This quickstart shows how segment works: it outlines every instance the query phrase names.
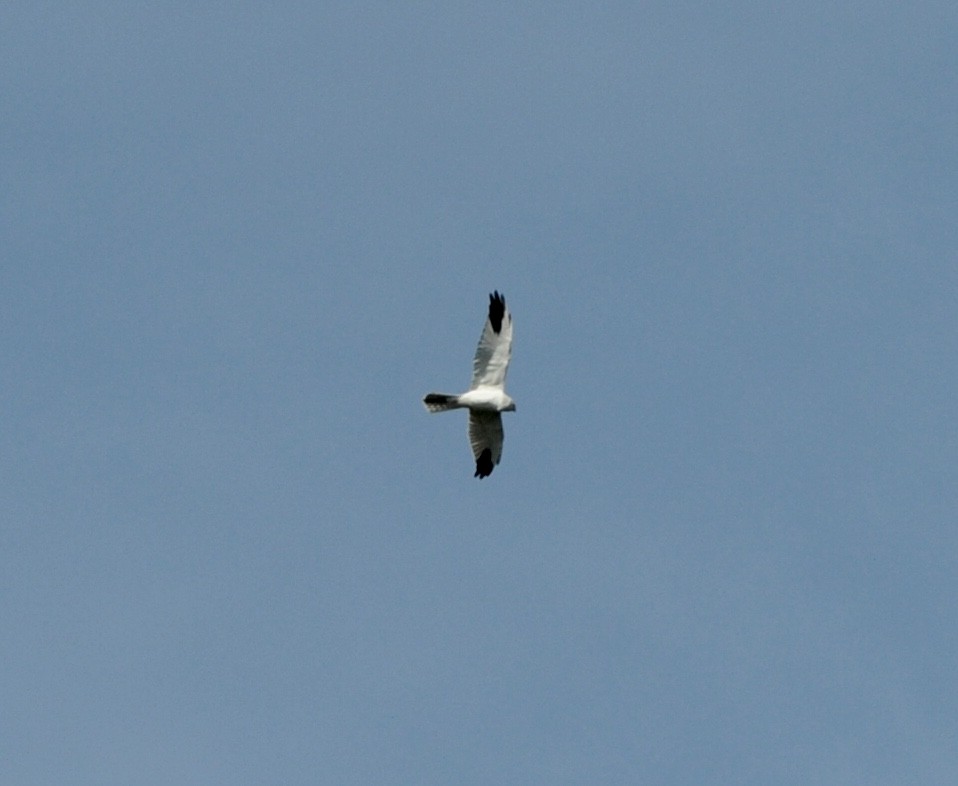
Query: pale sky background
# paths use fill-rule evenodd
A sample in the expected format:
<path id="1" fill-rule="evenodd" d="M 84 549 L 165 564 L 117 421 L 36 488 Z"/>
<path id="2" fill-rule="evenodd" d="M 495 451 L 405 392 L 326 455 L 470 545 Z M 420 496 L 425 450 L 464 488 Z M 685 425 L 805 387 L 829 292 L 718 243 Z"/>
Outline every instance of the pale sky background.
<path id="1" fill-rule="evenodd" d="M 667 3 L 8 3 L 0 14 L 0 391 L 0 781 L 4 784 L 958 784 L 958 4 L 949 2 Z M 503 461 L 488 480 L 474 480 L 464 413 L 428 416 L 419 401 L 426 391 L 464 388 L 491 290 L 504 291 L 517 325 Z"/>

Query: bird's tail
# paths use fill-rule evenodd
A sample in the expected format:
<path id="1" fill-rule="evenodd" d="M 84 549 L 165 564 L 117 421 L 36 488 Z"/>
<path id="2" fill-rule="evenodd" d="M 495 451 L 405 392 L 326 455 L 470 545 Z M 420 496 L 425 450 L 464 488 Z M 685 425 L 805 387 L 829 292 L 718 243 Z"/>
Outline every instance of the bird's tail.
<path id="1" fill-rule="evenodd" d="M 455 409 L 460 407 L 458 395 L 454 395 L 435 393 L 429 393 L 423 399 L 423 403 L 429 412 L 434 413 Z"/>

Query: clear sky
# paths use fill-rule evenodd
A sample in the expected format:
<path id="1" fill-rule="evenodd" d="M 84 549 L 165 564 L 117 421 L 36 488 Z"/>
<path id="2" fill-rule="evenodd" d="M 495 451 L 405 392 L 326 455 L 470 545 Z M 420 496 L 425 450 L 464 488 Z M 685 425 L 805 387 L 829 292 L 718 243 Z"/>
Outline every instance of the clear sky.
<path id="1" fill-rule="evenodd" d="M 953 2 L 667 3 L 12 3 L 0 13 L 0 518 L 0 782 L 7 784 L 958 784 L 958 252 L 958 6 Z M 465 388 L 491 290 L 503 291 L 516 319 L 503 462 L 488 480 L 474 480 L 464 413 L 426 414 L 422 394 Z"/>

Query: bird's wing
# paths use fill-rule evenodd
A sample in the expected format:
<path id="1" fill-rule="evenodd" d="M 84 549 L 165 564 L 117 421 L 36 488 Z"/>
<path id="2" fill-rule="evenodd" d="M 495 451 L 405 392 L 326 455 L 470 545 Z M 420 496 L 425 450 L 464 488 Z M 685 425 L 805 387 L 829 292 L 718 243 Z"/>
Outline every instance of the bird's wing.
<path id="1" fill-rule="evenodd" d="M 474 359 L 472 381 L 472 388 L 483 386 L 504 387 L 506 374 L 510 360 L 513 331 L 511 315 L 506 307 L 504 297 L 496 291 L 490 295 L 489 311 Z"/>
<path id="2" fill-rule="evenodd" d="M 499 464 L 501 457 L 503 442 L 503 433 L 501 416 L 498 412 L 470 411 L 469 420 L 469 437 L 476 463 L 475 477 L 484 478 L 491 474 L 495 465 Z"/>

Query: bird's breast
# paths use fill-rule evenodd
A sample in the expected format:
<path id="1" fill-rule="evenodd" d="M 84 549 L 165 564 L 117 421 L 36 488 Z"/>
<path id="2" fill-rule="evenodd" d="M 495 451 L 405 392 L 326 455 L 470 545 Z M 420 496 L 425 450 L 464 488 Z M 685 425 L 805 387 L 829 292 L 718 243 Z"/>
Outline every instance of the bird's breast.
<path id="1" fill-rule="evenodd" d="M 512 399 L 499 388 L 485 388 L 481 387 L 469 391 L 459 396 L 459 402 L 472 410 L 479 411 L 500 412 L 513 404 Z"/>

